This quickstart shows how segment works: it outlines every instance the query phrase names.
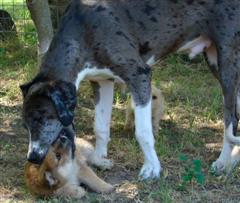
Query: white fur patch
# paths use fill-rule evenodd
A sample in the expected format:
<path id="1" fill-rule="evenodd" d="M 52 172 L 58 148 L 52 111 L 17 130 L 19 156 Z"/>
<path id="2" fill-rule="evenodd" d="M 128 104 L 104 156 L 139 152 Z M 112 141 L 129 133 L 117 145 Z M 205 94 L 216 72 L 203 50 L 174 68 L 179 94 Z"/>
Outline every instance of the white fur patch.
<path id="1" fill-rule="evenodd" d="M 239 160 L 239 147 L 235 146 L 231 143 L 231 138 L 233 135 L 233 126 L 231 122 L 228 127 L 224 129 L 224 138 L 222 150 L 220 155 L 218 159 L 214 162 L 212 166 L 214 170 L 215 173 L 220 174 L 224 171 L 230 172 L 232 168 Z"/>
<path id="2" fill-rule="evenodd" d="M 76 162 L 71 160 L 70 160 L 63 165 L 58 168 L 58 173 L 62 175 L 61 176 L 68 180 L 68 182 L 72 183 L 73 184 L 78 184 L 77 175 L 77 171 L 78 173 L 79 168 Z"/>
<path id="3" fill-rule="evenodd" d="M 229 140 L 227 141 L 234 145 L 240 145 L 240 137 L 234 136 L 233 133 L 233 125 L 231 122 L 229 125 L 225 130 L 225 137 Z"/>
<path id="4" fill-rule="evenodd" d="M 106 68 L 98 69 L 100 68 L 94 67 L 91 64 L 87 62 L 84 66 L 82 71 L 79 72 L 77 78 L 75 82 L 76 87 L 78 90 L 81 81 L 85 79 L 88 79 L 94 81 L 99 81 L 103 80 L 114 79 L 116 83 L 117 82 L 123 83 L 123 80 L 119 77 L 113 74 L 113 73 L 110 69 Z"/>
<path id="5" fill-rule="evenodd" d="M 100 88 L 99 89 L 99 101 L 97 105 L 95 107 L 95 126 L 96 142 L 95 155 L 97 155 L 100 157 L 106 157 L 107 155 L 107 145 L 110 139 L 110 128 L 111 118 L 113 99 L 113 82 L 109 81 L 99 81 Z"/>
<path id="6" fill-rule="evenodd" d="M 153 56 L 152 56 L 147 60 L 146 64 L 150 66 L 152 66 L 156 63 L 154 54 Z"/>
<path id="7" fill-rule="evenodd" d="M 135 119 L 136 133 L 136 137 L 139 143 L 144 154 L 144 164 L 140 172 L 140 176 L 144 179 L 151 178 L 155 178 L 160 176 L 160 172 L 161 168 L 156 152 L 154 148 L 154 139 L 152 130 L 152 126 L 151 105 L 151 98 L 149 102 L 146 106 L 135 106 Z"/>
<path id="8" fill-rule="evenodd" d="M 30 155 L 30 152 L 35 151 L 36 151 L 40 154 L 43 154 L 44 152 L 40 146 L 40 142 L 38 141 L 30 141 L 29 144 L 28 148 L 28 152 L 27 157 L 31 156 Z M 29 130 L 29 132 L 30 137 L 31 135 Z M 31 140 L 30 138 L 29 140 Z"/>
<path id="9" fill-rule="evenodd" d="M 186 51 L 185 52 L 189 53 L 189 58 L 192 59 L 198 55 L 199 54 L 203 52 L 205 48 L 209 48 L 211 46 L 211 42 L 208 38 L 204 36 L 201 36 L 197 38 L 189 42 L 188 42 L 183 46 L 178 49 L 178 52 Z"/>
<path id="10" fill-rule="evenodd" d="M 51 173 L 49 172 L 45 172 L 45 177 L 49 184 L 51 186 L 55 185 L 57 182 L 53 177 Z"/>

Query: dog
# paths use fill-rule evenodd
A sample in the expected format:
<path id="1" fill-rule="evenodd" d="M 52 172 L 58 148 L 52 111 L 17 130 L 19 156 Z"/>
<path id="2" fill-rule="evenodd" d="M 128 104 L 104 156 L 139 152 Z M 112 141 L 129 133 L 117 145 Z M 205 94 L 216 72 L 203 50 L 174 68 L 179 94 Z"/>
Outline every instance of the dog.
<path id="1" fill-rule="evenodd" d="M 200 53 L 204 53 L 210 69 L 219 82 L 222 89 L 224 100 L 224 138 L 222 151 L 218 159 L 213 163 L 212 168 L 215 173 L 219 174 L 233 167 L 239 159 L 239 154 L 235 153 L 240 143 L 240 138 L 236 136 L 239 117 L 237 110 L 240 103 L 240 98 L 237 93 L 239 89 L 240 43 L 240 2 L 236 0 L 229 1 L 215 0 L 144 0 L 140 1 L 128 0 L 122 1 L 106 0 L 98 1 L 72 0 L 63 17 L 59 28 L 40 66 L 40 71 L 34 79 L 21 87 L 24 96 L 23 107 L 23 116 L 24 124 L 28 129 L 30 139 L 29 143 L 28 160 L 34 163 L 41 163 L 46 155 L 47 151 L 58 135 L 62 128 L 71 126 L 74 116 L 74 109 L 76 105 L 76 91 L 83 79 L 91 79 L 95 92 L 95 124 L 96 144 L 94 154 L 96 160 L 107 165 L 111 165 L 111 161 L 107 159 L 107 145 L 110 139 L 110 123 L 112 107 L 114 82 L 124 82 L 128 87 L 133 98 L 134 104 L 136 136 L 144 155 L 144 163 L 139 174 L 142 179 L 159 178 L 161 169 L 160 163 L 154 147 L 154 139 L 152 131 L 151 112 L 152 97 L 151 92 L 151 66 L 158 60 L 175 51 L 186 51 L 192 57 Z"/>
<path id="2" fill-rule="evenodd" d="M 93 151 L 92 145 L 83 139 L 79 138 L 76 139 L 76 155 L 74 154 L 75 150 L 75 146 L 74 139 L 72 133 L 67 130 L 62 132 L 60 136 L 50 148 L 42 164 L 40 165 L 33 164 L 29 162 L 25 165 L 25 181 L 31 193 L 37 196 L 42 197 L 48 197 L 52 196 L 59 197 L 82 198 L 86 193 L 84 189 L 80 186 L 80 183 L 83 183 L 94 191 L 101 193 L 108 193 L 113 190 L 113 186 L 105 182 L 96 175 L 93 171 L 86 163 L 91 163 L 91 155 Z"/>
<path id="3" fill-rule="evenodd" d="M 163 116 L 164 112 L 164 99 L 160 89 L 159 90 L 156 86 L 152 85 L 152 117 L 153 133 L 155 137 L 158 135 L 159 128 L 159 124 L 160 120 Z M 127 100 L 126 115 L 124 128 L 128 131 L 133 129 L 134 127 L 134 104 L 132 100 Z"/>

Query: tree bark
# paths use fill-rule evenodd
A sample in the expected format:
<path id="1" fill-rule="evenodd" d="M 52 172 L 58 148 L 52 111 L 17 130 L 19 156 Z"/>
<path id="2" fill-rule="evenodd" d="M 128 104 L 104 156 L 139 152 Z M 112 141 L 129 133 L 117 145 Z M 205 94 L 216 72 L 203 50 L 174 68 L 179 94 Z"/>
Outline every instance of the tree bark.
<path id="1" fill-rule="evenodd" d="M 37 30 L 38 40 L 38 64 L 42 64 L 41 63 L 42 58 L 47 51 L 52 40 L 53 36 L 53 28 L 52 24 L 50 11 L 48 3 L 48 0 L 26 0 L 28 8 L 30 12 L 32 20 L 33 20 Z"/>

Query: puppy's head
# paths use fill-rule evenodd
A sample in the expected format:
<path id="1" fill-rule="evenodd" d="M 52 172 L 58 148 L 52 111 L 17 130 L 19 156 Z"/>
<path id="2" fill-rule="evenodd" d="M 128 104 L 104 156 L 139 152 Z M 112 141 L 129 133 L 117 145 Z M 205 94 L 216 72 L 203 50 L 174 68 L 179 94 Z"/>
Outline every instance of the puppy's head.
<path id="1" fill-rule="evenodd" d="M 58 139 L 54 142 L 47 155 L 46 158 L 43 163 L 48 166 L 51 170 L 56 169 L 61 166 L 62 166 L 70 161 L 74 159 L 75 151 L 75 145 L 74 138 L 75 140 L 75 135 L 73 130 L 67 128 L 63 128 Z"/>
<path id="2" fill-rule="evenodd" d="M 76 87 L 71 83 L 63 81 L 50 81 L 40 73 L 34 80 L 29 83 L 25 84 L 20 87 L 22 91 L 24 99 L 23 106 L 23 122 L 28 132 L 29 136 L 29 148 L 27 157 L 28 161 L 36 164 L 40 164 L 43 160 L 46 155 L 49 148 L 54 142 L 58 138 L 60 131 L 64 128 L 72 128 L 70 124 L 72 123 L 74 114 L 74 110 L 76 105 Z"/>
<path id="3" fill-rule="evenodd" d="M 38 196 L 49 196 L 53 194 L 57 189 L 61 187 L 65 184 L 67 180 L 63 177 L 58 172 L 59 167 L 64 166 L 65 163 L 67 163 L 74 158 L 75 145 L 74 144 L 74 133 L 68 130 L 63 130 L 59 137 L 49 149 L 47 154 L 44 160 L 41 165 L 33 164 L 29 162 L 25 165 L 25 179 L 28 189 L 29 187 L 30 192 Z"/>

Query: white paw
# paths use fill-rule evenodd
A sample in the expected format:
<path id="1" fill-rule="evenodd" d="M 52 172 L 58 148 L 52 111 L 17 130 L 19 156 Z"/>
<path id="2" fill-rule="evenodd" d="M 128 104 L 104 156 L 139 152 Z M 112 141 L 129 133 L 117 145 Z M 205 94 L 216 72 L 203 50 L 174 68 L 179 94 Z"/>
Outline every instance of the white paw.
<path id="1" fill-rule="evenodd" d="M 212 163 L 211 170 L 211 171 L 213 174 L 218 176 L 224 173 L 226 168 L 226 167 L 223 162 L 224 161 L 222 161 L 218 159 L 217 161 L 216 159 L 216 161 Z"/>
<path id="2" fill-rule="evenodd" d="M 98 156 L 95 154 L 93 154 L 90 159 L 90 163 L 102 169 L 111 169 L 113 166 L 114 165 L 112 160 L 102 157 Z"/>
<path id="3" fill-rule="evenodd" d="M 232 160 L 232 159 L 228 161 L 225 161 L 225 162 L 220 159 L 218 159 L 214 162 L 213 163 L 211 167 L 211 171 L 214 175 L 219 176 L 223 174 L 227 174 L 227 175 L 231 173 L 234 167 L 236 166 L 237 162 L 237 161 Z"/>
<path id="4" fill-rule="evenodd" d="M 143 165 L 142 167 L 139 175 L 140 179 L 146 180 L 147 179 L 153 179 L 160 178 L 160 174 L 161 170 L 160 162 L 158 161 L 154 163 L 152 163 L 148 162 Z"/>

